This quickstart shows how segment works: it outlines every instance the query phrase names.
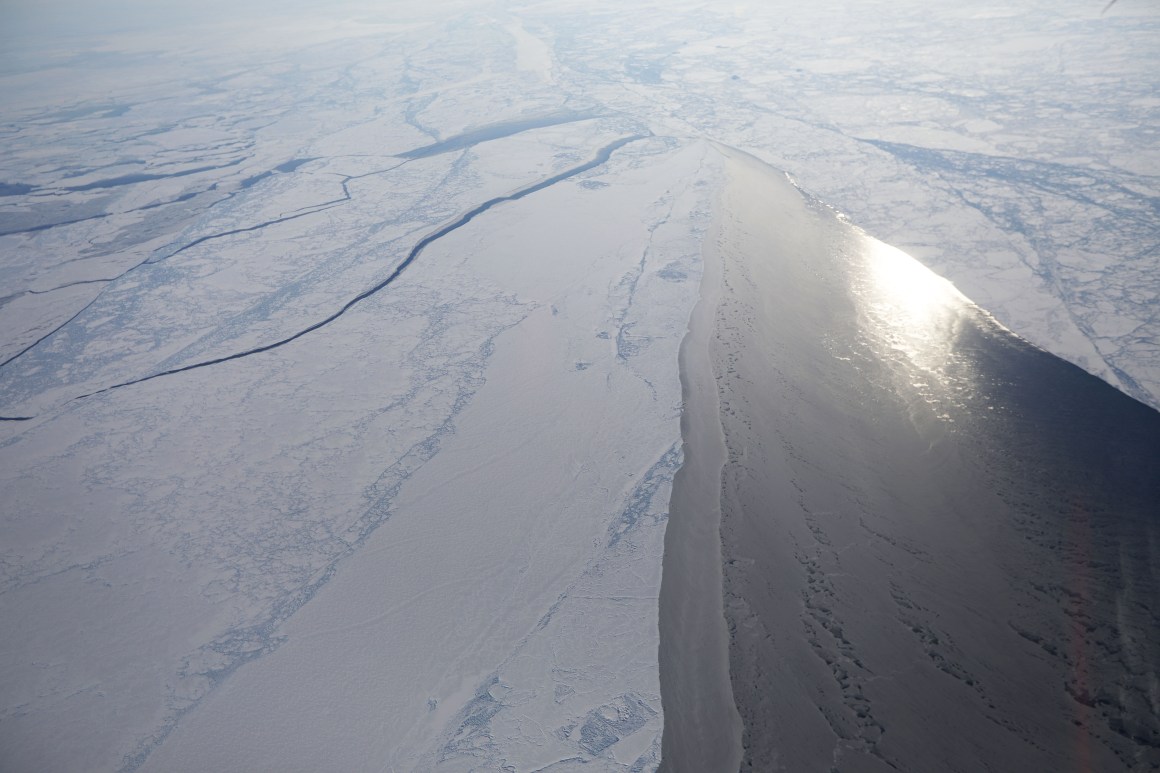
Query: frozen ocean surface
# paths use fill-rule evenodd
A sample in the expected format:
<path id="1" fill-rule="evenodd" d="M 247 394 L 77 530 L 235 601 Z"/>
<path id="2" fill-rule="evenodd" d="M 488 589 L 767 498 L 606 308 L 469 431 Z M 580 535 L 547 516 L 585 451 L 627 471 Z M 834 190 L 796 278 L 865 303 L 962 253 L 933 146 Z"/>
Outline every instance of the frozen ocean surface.
<path id="1" fill-rule="evenodd" d="M 514 2 L 224 4 L 16 0 L 0 11 L 0 768 L 19 771 L 268 769 L 419 770 L 655 770 L 662 751 L 658 600 L 671 490 L 683 459 L 680 348 L 703 288 L 704 249 L 726 184 L 721 147 L 737 148 L 781 169 L 870 235 L 912 253 L 1017 334 L 1155 408 L 1160 406 L 1160 186 L 1159 11 L 1147 3 L 1035 2 L 1018 7 L 976 0 L 949 10 L 925 3 L 774 4 Z"/>

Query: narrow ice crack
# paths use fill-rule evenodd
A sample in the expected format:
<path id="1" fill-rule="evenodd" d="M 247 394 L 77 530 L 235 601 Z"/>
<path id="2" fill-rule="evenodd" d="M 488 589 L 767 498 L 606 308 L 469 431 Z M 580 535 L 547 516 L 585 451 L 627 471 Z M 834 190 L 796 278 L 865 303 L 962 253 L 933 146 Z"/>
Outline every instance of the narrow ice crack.
<path id="1" fill-rule="evenodd" d="M 535 129 L 583 121 L 601 117 L 594 113 L 553 113 L 536 118 L 485 126 L 398 154 L 397 158 L 418 159 L 469 148 L 479 144 L 512 136 Z"/>
<path id="2" fill-rule="evenodd" d="M 69 225 L 98 220 L 119 215 L 131 214 L 146 211 L 187 201 L 212 189 L 192 191 L 168 200 L 158 201 L 138 207 L 120 211 L 105 212 L 69 220 L 45 223 L 39 225 L 5 231 L 0 231 L 0 236 L 18 235 L 35 233 Z M 225 198 L 230 198 L 234 194 L 231 194 Z"/>
<path id="3" fill-rule="evenodd" d="M 351 181 L 395 170 L 407 164 L 409 159 L 386 169 L 355 175 L 344 176 L 341 182 L 343 197 L 319 203 L 257 224 L 200 237 L 163 256 L 148 258 L 126 269 L 115 277 L 80 281 L 43 291 L 27 290 L 2 300 L 7 301 L 22 294 L 42 294 L 81 284 L 113 283 L 144 267 L 155 265 L 203 243 L 228 236 L 257 231 L 264 228 L 328 210 L 350 201 L 352 197 L 348 186 Z M 52 329 L 0 363 L 0 369 L 18 359 L 72 323 L 104 296 L 105 288 L 68 318 Z"/>
<path id="4" fill-rule="evenodd" d="M 627 362 L 628 358 L 634 353 L 635 346 L 627 340 L 631 335 L 630 331 L 635 323 L 625 323 L 628 315 L 633 306 L 639 283 L 643 275 L 652 250 L 656 232 L 659 228 L 667 223 L 671 217 L 676 204 L 676 196 L 670 194 L 668 211 L 663 218 L 653 223 L 649 228 L 648 239 L 642 251 L 640 259 L 630 274 L 625 277 L 627 281 L 627 296 L 625 304 L 616 317 L 617 333 L 616 342 L 617 358 L 623 362 Z"/>
<path id="5" fill-rule="evenodd" d="M 270 343 L 228 355 L 158 372 L 147 376 L 116 384 L 73 398 L 79 399 L 163 377 L 243 358 L 280 348 L 335 321 L 359 304 L 392 284 L 418 257 L 429 245 L 469 223 L 481 214 L 502 203 L 518 200 L 570 178 L 604 164 L 616 150 L 648 135 L 634 135 L 617 140 L 604 147 L 589 161 L 510 194 L 493 198 L 461 215 L 453 221 L 422 238 L 387 277 L 348 301 L 336 311 L 324 318 L 286 337 Z"/>
<path id="6" fill-rule="evenodd" d="M 140 174 L 128 175 L 100 180 L 77 186 L 66 187 L 62 190 L 73 192 L 78 192 L 115 187 L 127 184 L 183 177 L 210 171 L 215 171 L 239 165 L 246 160 L 245 156 L 224 164 L 197 167 L 167 174 Z"/>
<path id="7" fill-rule="evenodd" d="M 114 278 L 100 278 L 96 279 L 80 280 L 66 283 L 55 287 L 42 290 L 30 289 L 24 292 L 31 295 L 37 295 L 48 294 L 72 287 L 90 284 L 95 284 L 108 283 L 116 280 Z"/>

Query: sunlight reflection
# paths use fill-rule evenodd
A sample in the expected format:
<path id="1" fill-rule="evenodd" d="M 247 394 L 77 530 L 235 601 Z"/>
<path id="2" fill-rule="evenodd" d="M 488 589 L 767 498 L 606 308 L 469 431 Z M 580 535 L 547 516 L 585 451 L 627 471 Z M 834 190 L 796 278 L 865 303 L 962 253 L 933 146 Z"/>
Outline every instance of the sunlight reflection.
<path id="1" fill-rule="evenodd" d="M 864 235 L 861 246 L 863 273 L 855 283 L 856 294 L 862 306 L 865 339 L 877 357 L 887 363 L 900 381 L 898 385 L 904 392 L 915 393 L 945 418 L 950 418 L 938 409 L 947 403 L 961 404 L 956 396 L 969 386 L 963 382 L 964 374 L 955 367 L 954 343 L 962 326 L 969 318 L 972 305 L 953 285 L 902 251 Z"/>

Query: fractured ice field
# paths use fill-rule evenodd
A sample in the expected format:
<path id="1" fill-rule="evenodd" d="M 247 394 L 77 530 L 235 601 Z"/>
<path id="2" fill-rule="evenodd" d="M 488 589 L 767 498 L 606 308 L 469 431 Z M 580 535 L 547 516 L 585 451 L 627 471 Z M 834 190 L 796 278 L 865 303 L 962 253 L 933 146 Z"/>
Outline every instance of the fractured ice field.
<path id="1" fill-rule="evenodd" d="M 951 11 L 915 1 L 834 5 L 580 2 L 266 3 L 16 0 L 0 10 L 0 771 L 298 771 L 1153 770 L 1160 766 L 1159 573 L 1160 242 L 1156 8 L 1121 0 L 1103 16 L 1081 0 L 1009 6 L 974 0 Z"/>

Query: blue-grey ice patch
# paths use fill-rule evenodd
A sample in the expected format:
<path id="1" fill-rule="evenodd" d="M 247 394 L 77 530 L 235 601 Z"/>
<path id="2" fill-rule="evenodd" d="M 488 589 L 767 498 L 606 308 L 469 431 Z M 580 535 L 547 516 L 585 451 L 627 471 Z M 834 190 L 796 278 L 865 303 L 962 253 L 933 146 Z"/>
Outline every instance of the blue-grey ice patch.
<path id="1" fill-rule="evenodd" d="M 597 756 L 622 739 L 636 732 L 648 722 L 656 713 L 648 704 L 635 694 L 627 693 L 608 703 L 589 712 L 580 728 L 579 746 L 590 755 Z"/>

